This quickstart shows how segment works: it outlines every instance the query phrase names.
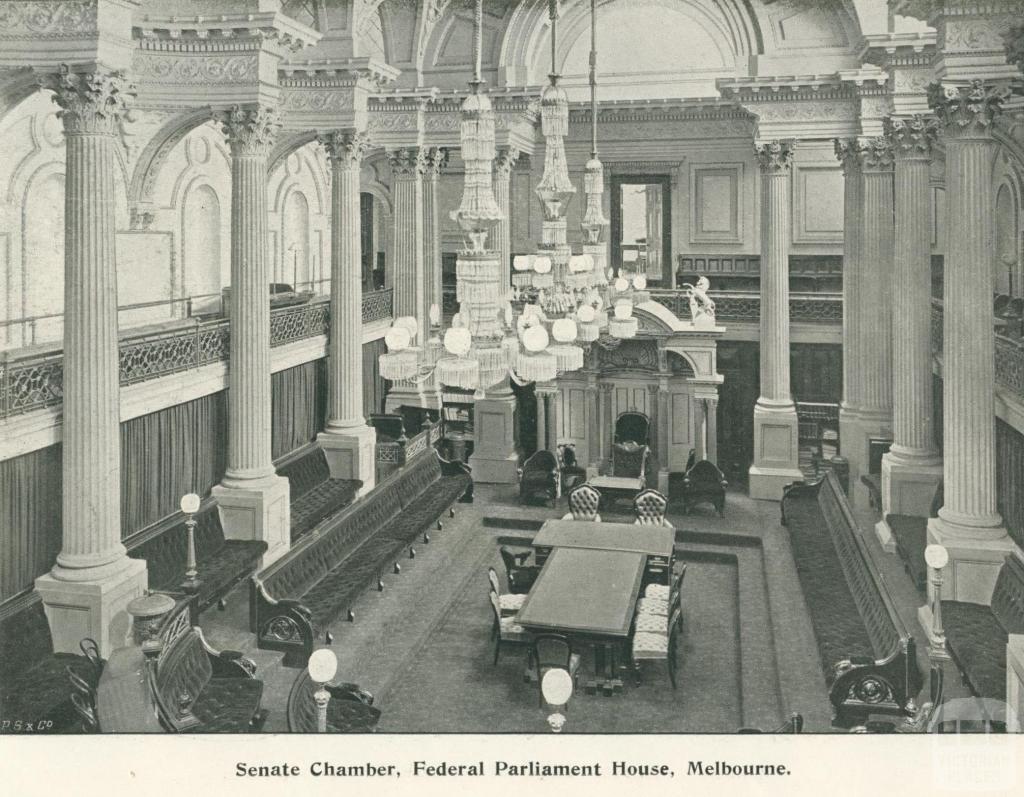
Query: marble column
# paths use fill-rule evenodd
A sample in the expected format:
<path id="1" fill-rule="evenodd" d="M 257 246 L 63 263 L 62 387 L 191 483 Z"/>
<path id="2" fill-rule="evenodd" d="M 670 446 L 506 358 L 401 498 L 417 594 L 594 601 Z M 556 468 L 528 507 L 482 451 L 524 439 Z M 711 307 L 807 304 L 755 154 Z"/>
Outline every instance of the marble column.
<path id="1" fill-rule="evenodd" d="M 120 73 L 73 73 L 64 68 L 60 74 L 44 77 L 43 86 L 52 90 L 63 123 L 66 152 L 65 217 L 65 268 L 64 379 L 62 474 L 62 546 L 52 570 L 34 581 L 50 625 L 55 652 L 78 652 L 82 637 L 95 638 L 104 657 L 121 644 L 130 624 L 126 605 L 147 588 L 146 562 L 128 557 L 121 539 L 121 486 L 115 193 L 120 124 L 134 90 Z"/>
<path id="2" fill-rule="evenodd" d="M 707 448 L 706 458 L 713 463 L 717 465 L 717 414 L 718 402 L 717 397 L 706 399 L 705 420 L 706 450 Z"/>
<path id="3" fill-rule="evenodd" d="M 928 541 L 943 545 L 949 554 L 943 598 L 989 605 L 997 573 L 1007 552 L 1014 549 L 997 508 L 995 443 L 994 342 L 990 266 L 994 236 L 992 173 L 998 146 L 992 135 L 993 120 L 1001 111 L 1002 95 L 995 87 L 976 81 L 967 86 L 930 86 L 929 101 L 940 122 L 946 153 L 946 213 L 947 245 L 944 274 L 943 380 L 944 502 L 938 518 L 928 521 Z"/>
<path id="4" fill-rule="evenodd" d="M 221 484 L 213 489 L 225 534 L 230 539 L 259 539 L 269 543 L 263 558 L 264 567 L 283 555 L 290 547 L 289 481 L 275 474 L 271 446 L 271 397 L 269 267 L 267 237 L 267 157 L 281 124 L 275 109 L 254 105 L 235 108 L 218 116 L 230 148 L 232 180 L 231 229 L 230 357 L 228 373 L 229 430 L 227 471 Z"/>
<path id="5" fill-rule="evenodd" d="M 427 169 L 427 149 L 411 147 L 386 152 L 391 169 L 394 231 L 392 251 L 393 267 L 394 317 L 416 317 L 418 325 L 414 346 L 421 346 L 427 341 L 429 323 L 426 311 L 431 290 L 428 284 L 424 240 L 424 174 Z M 433 406 L 437 393 L 435 386 L 428 383 L 419 384 L 401 381 L 393 383 L 385 402 L 385 411 L 394 412 L 401 406 Z"/>
<path id="6" fill-rule="evenodd" d="M 600 470 L 604 471 L 610 468 L 611 456 L 611 449 L 613 430 L 613 393 L 614 385 L 610 383 L 599 384 L 600 396 L 600 433 L 599 437 L 600 455 Z"/>
<path id="7" fill-rule="evenodd" d="M 328 416 L 325 430 L 316 439 L 325 453 L 332 478 L 362 481 L 359 495 L 368 492 L 375 485 L 375 430 L 367 425 L 363 412 L 361 236 L 360 195 L 360 168 L 369 141 L 362 131 L 347 129 L 332 132 L 322 138 L 332 169 L 331 200 L 331 322 L 328 349 L 329 378 L 328 393 Z"/>
<path id="8" fill-rule="evenodd" d="M 501 268 L 500 285 L 503 290 L 508 291 L 511 284 L 511 262 L 512 254 L 511 231 L 511 210 L 510 189 L 511 175 L 521 153 L 516 147 L 500 147 L 495 160 L 494 187 L 495 199 L 502 213 L 502 217 L 495 226 L 495 246 L 499 253 Z"/>
<path id="9" fill-rule="evenodd" d="M 535 386 L 536 406 L 536 444 L 537 450 L 547 449 L 547 391 L 539 385 Z"/>
<path id="10" fill-rule="evenodd" d="M 587 422 L 587 445 L 585 462 L 588 478 L 598 475 L 600 466 L 600 425 L 599 402 L 599 390 L 596 373 L 590 372 L 587 375 L 587 385 L 585 391 L 587 406 L 586 414 Z"/>
<path id="11" fill-rule="evenodd" d="M 424 323 L 429 332 L 429 311 L 431 306 L 436 304 L 439 310 L 443 310 L 442 259 L 442 247 L 439 198 L 439 188 L 441 171 L 447 163 L 448 153 L 446 149 L 434 147 L 423 150 L 423 230 L 425 279 L 427 287 L 423 312 Z"/>
<path id="12" fill-rule="evenodd" d="M 895 253 L 892 286 L 893 303 L 892 320 L 893 445 L 882 461 L 882 518 L 875 529 L 885 550 L 895 551 L 895 542 L 885 519 L 890 513 L 927 517 L 935 489 L 942 476 L 942 461 L 934 441 L 932 382 L 932 361 L 930 341 L 931 292 L 930 246 L 931 238 L 931 197 L 930 178 L 931 152 L 936 134 L 936 121 L 918 116 L 908 120 L 886 119 L 886 135 L 894 150 Z"/>
<path id="13" fill-rule="evenodd" d="M 793 148 L 792 142 L 770 141 L 757 146 L 762 189 L 761 210 L 761 308 L 760 331 L 760 394 L 754 410 L 754 462 L 750 467 L 749 491 L 752 498 L 780 500 L 784 485 L 804 478 L 798 467 L 798 423 L 790 386 L 789 299 L 788 270 L 789 244 L 791 232 L 791 167 Z"/>
<path id="14" fill-rule="evenodd" d="M 657 385 L 650 386 L 652 405 L 655 410 L 654 422 L 656 431 L 656 450 L 658 464 L 657 489 L 667 497 L 669 490 L 669 481 L 670 425 L 673 421 L 670 416 L 669 403 L 669 373 L 661 373 Z"/>
<path id="15" fill-rule="evenodd" d="M 862 334 L 861 313 L 860 306 L 863 300 L 861 285 L 861 270 L 864 210 L 863 191 L 863 173 L 861 167 L 861 144 L 856 138 L 845 141 L 835 140 L 835 153 L 842 166 L 844 177 L 843 303 L 843 390 L 839 416 L 841 453 L 850 463 L 852 483 L 856 483 L 861 469 L 866 463 L 866 457 L 854 456 L 860 449 L 853 443 L 861 437 L 858 423 L 863 401 L 862 379 L 865 369 L 867 341 Z"/>

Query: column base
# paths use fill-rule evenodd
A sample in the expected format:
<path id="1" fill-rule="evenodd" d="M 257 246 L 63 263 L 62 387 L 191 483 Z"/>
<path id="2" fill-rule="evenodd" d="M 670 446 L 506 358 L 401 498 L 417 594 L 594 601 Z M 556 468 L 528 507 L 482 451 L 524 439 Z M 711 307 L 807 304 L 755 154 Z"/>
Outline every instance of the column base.
<path id="1" fill-rule="evenodd" d="M 439 409 L 439 398 L 436 391 L 432 389 L 424 389 L 426 386 L 419 386 L 403 384 L 395 384 L 389 391 L 385 401 L 385 413 L 394 413 L 402 406 L 421 407 L 431 409 Z"/>
<path id="2" fill-rule="evenodd" d="M 129 602 L 145 593 L 148 583 L 147 566 L 144 560 L 125 557 L 125 564 L 115 572 L 95 580 L 78 580 L 70 581 L 59 578 L 59 567 L 35 579 L 35 587 L 42 599 L 46 616 L 50 626 L 55 652 L 80 654 L 79 642 L 88 636 L 96 641 L 103 657 L 108 657 L 113 650 L 124 645 L 131 626 L 131 618 L 126 609 Z"/>
<path id="3" fill-rule="evenodd" d="M 928 641 L 928 656 L 931 661 L 949 661 L 951 658 L 946 648 L 944 639 L 940 640 L 933 635 L 932 631 L 933 617 L 931 609 L 929 605 L 926 604 L 919 607 L 917 613 L 918 621 Z"/>
<path id="4" fill-rule="evenodd" d="M 754 411 L 754 461 L 749 470 L 749 495 L 753 498 L 767 500 L 781 500 L 784 485 L 803 480 L 804 476 L 798 466 L 798 423 L 795 407 L 791 402 L 772 404 L 759 399 Z"/>
<path id="5" fill-rule="evenodd" d="M 474 482 L 486 484 L 514 484 L 518 482 L 518 453 L 515 448 L 514 412 L 515 408 L 515 395 L 510 394 L 478 399 L 474 402 L 474 452 L 469 459 Z"/>
<path id="6" fill-rule="evenodd" d="M 840 412 L 840 453 L 849 462 L 850 503 L 854 506 L 862 507 L 867 505 L 869 496 L 866 488 L 861 483 L 861 476 L 870 473 L 870 439 L 892 439 L 892 418 L 890 413 L 841 407 Z"/>
<path id="7" fill-rule="evenodd" d="M 260 479 L 244 482 L 227 481 L 213 488 L 212 493 L 216 500 L 226 539 L 251 540 L 262 540 L 267 542 L 268 548 L 261 561 L 260 568 L 266 567 L 284 555 L 290 549 L 290 485 L 286 478 L 274 475 Z"/>
<path id="8" fill-rule="evenodd" d="M 1014 552 L 1021 554 L 1003 526 L 987 527 L 974 527 L 953 522 L 941 516 L 929 519 L 927 529 L 927 542 L 943 545 L 949 554 L 949 561 L 943 572 L 943 599 L 989 605 L 999 571 L 1007 555 Z"/>
<path id="9" fill-rule="evenodd" d="M 903 456 L 898 452 L 891 451 L 882 457 L 881 487 L 883 520 L 888 514 L 899 514 L 925 517 L 929 517 L 936 489 L 943 476 L 942 460 L 937 456 L 916 458 Z"/>
<path id="10" fill-rule="evenodd" d="M 328 425 L 327 429 L 317 436 L 317 442 L 324 452 L 332 479 L 360 480 L 363 484 L 356 493 L 357 497 L 367 494 L 374 488 L 376 471 L 375 454 L 376 430 L 369 426 L 335 427 Z"/>

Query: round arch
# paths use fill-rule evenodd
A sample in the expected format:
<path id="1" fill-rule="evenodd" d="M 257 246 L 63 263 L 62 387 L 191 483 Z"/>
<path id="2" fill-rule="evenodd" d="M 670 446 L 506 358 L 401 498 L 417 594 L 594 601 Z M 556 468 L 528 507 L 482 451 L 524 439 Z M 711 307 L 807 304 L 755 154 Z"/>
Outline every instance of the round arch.
<path id="1" fill-rule="evenodd" d="M 175 116 L 165 122 L 146 144 L 135 166 L 128 189 L 128 201 L 130 207 L 152 203 L 154 191 L 161 167 L 169 154 L 180 141 L 193 130 L 214 118 L 212 109 L 207 107 L 190 110 Z"/>

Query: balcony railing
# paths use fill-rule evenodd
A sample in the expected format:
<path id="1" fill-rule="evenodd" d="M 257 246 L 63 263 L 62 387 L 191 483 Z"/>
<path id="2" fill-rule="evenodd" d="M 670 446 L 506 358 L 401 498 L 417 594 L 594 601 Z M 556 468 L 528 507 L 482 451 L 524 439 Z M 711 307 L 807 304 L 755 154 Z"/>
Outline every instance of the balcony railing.
<path id="1" fill-rule="evenodd" d="M 790 320 L 796 322 L 841 323 L 843 315 L 842 295 L 833 293 L 790 293 Z M 715 302 L 717 319 L 721 322 L 757 322 L 760 318 L 761 297 L 759 293 L 749 292 L 720 292 L 712 292 L 712 298 Z M 690 320 L 690 312 L 686 292 L 681 290 L 650 290 L 652 299 L 667 307 L 681 320 Z"/>
<path id="2" fill-rule="evenodd" d="M 1024 339 L 1007 336 L 997 332 L 995 336 L 995 378 L 996 384 L 1006 389 L 1024 401 Z M 933 298 L 931 317 L 931 346 L 933 355 L 941 360 L 943 353 L 943 305 L 941 301 Z"/>
<path id="3" fill-rule="evenodd" d="M 120 340 L 119 355 L 120 385 L 129 385 L 229 360 L 229 322 L 226 318 L 204 321 L 196 319 L 193 323 L 155 332 L 128 333 Z M 40 352 L 32 349 L 21 349 L 0 354 L 0 419 L 62 404 L 63 398 L 63 353 L 59 351 Z M 271 311 L 271 347 L 328 334 L 331 310 L 327 301 L 318 300 L 309 303 L 278 308 Z M 364 324 L 391 316 L 392 290 L 388 289 L 364 294 L 362 310 Z"/>

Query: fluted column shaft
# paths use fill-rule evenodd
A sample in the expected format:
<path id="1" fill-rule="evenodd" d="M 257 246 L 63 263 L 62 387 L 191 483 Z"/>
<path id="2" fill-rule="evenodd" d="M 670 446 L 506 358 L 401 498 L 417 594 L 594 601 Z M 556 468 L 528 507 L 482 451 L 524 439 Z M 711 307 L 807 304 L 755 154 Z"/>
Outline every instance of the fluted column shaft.
<path id="1" fill-rule="evenodd" d="M 426 330 L 424 311 L 426 304 L 427 289 L 424 259 L 423 204 L 423 174 L 426 166 L 423 151 L 418 148 L 408 148 L 389 152 L 388 156 L 392 171 L 392 184 L 395 231 L 393 251 L 394 263 L 394 301 L 396 317 L 407 316 L 415 317 L 419 323 L 416 345 L 420 345 L 424 339 Z"/>
<path id="2" fill-rule="evenodd" d="M 863 354 L 861 384 L 863 413 L 886 417 L 892 413 L 892 280 L 894 233 L 893 189 L 893 161 L 891 147 L 883 137 L 868 141 L 863 162 L 863 238 L 858 285 Z"/>
<path id="3" fill-rule="evenodd" d="M 835 141 L 836 153 L 843 167 L 844 179 L 843 311 L 843 394 L 842 403 L 844 411 L 855 412 L 864 404 L 861 385 L 863 369 L 865 341 L 862 334 L 860 321 L 861 287 L 861 248 L 863 237 L 863 177 L 855 142 Z"/>
<path id="4" fill-rule="evenodd" d="M 280 126 L 276 111 L 265 107 L 236 107 L 220 117 L 231 152 L 232 191 L 231 214 L 231 266 L 228 464 L 224 484 L 257 480 L 274 474 L 271 444 L 271 396 L 269 270 L 267 251 L 267 158 Z"/>
<path id="5" fill-rule="evenodd" d="M 363 413 L 362 350 L 362 313 L 360 183 L 360 166 L 369 141 L 362 133 L 354 130 L 334 131 L 323 140 L 330 159 L 332 171 L 331 224 L 331 322 L 329 346 L 329 399 L 327 431 L 340 431 L 365 425 Z"/>
<path id="6" fill-rule="evenodd" d="M 447 150 L 440 148 L 429 148 L 424 155 L 423 200 L 423 218 L 424 268 L 427 287 L 422 317 L 429 319 L 430 306 L 436 304 L 440 311 L 443 305 L 442 264 L 442 246 L 440 220 L 439 192 L 440 176 L 447 159 Z"/>
<path id="7" fill-rule="evenodd" d="M 779 407 L 792 404 L 790 389 L 789 300 L 788 266 L 790 227 L 790 166 L 793 149 L 779 142 L 770 142 L 759 149 L 762 190 L 761 221 L 761 307 L 760 330 L 760 391 L 759 404 Z"/>
<path id="8" fill-rule="evenodd" d="M 903 460 L 937 460 L 938 453 L 934 441 L 930 323 L 931 312 L 930 223 L 931 190 L 930 181 L 931 150 L 935 135 L 935 122 L 917 117 L 906 122 L 896 119 L 886 120 L 887 135 L 894 147 L 895 248 L 892 295 L 896 304 L 892 311 L 893 443 L 890 454 Z"/>
<path id="9" fill-rule="evenodd" d="M 495 244 L 500 260 L 500 274 L 499 283 L 500 289 L 507 292 L 511 284 L 511 260 L 512 256 L 511 235 L 511 215 L 510 186 L 511 174 L 520 154 L 518 149 L 511 147 L 499 149 L 495 164 L 494 189 L 495 200 L 501 212 L 501 218 L 496 224 L 494 230 Z"/>
<path id="10" fill-rule="evenodd" d="M 65 72 L 53 78 L 54 100 L 60 105 L 66 141 L 63 420 L 63 536 L 54 576 L 66 580 L 97 579 L 121 569 L 128 560 L 121 539 L 120 497 L 121 489 L 115 192 L 114 177 L 118 167 L 116 137 L 129 86 L 117 75 L 76 75 Z"/>

